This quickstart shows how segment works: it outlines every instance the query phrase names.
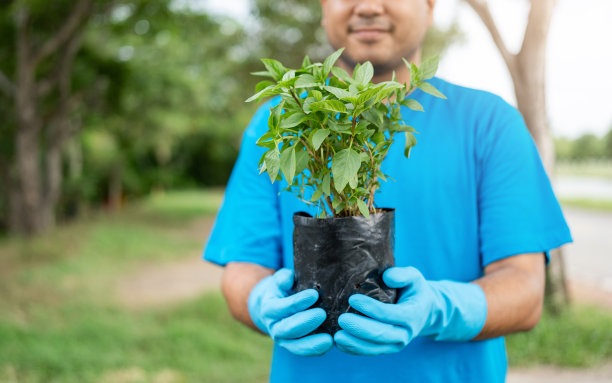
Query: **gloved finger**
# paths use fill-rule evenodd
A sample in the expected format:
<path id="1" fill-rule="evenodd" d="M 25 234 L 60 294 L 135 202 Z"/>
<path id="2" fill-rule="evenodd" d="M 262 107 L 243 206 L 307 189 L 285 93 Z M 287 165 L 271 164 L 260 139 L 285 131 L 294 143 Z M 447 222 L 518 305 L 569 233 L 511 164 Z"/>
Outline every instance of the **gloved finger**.
<path id="1" fill-rule="evenodd" d="M 283 319 L 296 313 L 305 310 L 314 304 L 317 300 L 319 296 L 318 292 L 314 289 L 308 289 L 289 296 L 281 298 L 271 299 L 263 304 L 262 311 L 266 317 L 275 320 Z"/>
<path id="2" fill-rule="evenodd" d="M 326 320 L 326 314 L 324 310 L 320 308 L 314 308 L 308 310 L 299 312 L 288 317 L 280 320 L 272 325 L 270 329 L 270 336 L 274 339 L 294 339 L 303 337 L 317 328 Z"/>
<path id="3" fill-rule="evenodd" d="M 282 291 L 286 292 L 290 291 L 294 283 L 294 271 L 290 269 L 284 268 L 280 269 L 273 274 L 273 279 L 276 284 Z"/>
<path id="4" fill-rule="evenodd" d="M 400 307 L 399 305 L 386 303 L 381 302 L 375 299 L 362 294 L 355 294 L 349 297 L 349 304 L 356 310 L 365 315 L 381 322 L 400 326 L 404 325 L 407 318 L 407 309 L 409 306 L 403 307 L 405 306 Z"/>
<path id="5" fill-rule="evenodd" d="M 394 353 L 401 351 L 404 345 L 391 343 L 382 344 L 371 342 L 355 337 L 344 330 L 340 330 L 334 334 L 334 341 L 338 349 L 346 353 L 357 355 L 371 355 L 369 356 Z"/>
<path id="6" fill-rule="evenodd" d="M 332 348 L 334 342 L 330 334 L 315 334 L 300 339 L 282 340 L 277 341 L 278 345 L 286 349 L 292 353 L 301 356 L 319 356 L 324 354 Z"/>
<path id="7" fill-rule="evenodd" d="M 385 284 L 389 287 L 394 288 L 403 288 L 418 285 L 425 281 L 425 279 L 421 273 L 417 269 L 413 267 L 391 267 L 383 272 L 383 280 Z"/>
<path id="8" fill-rule="evenodd" d="M 340 327 L 348 333 L 358 338 L 380 344 L 387 343 L 400 344 L 405 347 L 409 342 L 411 335 L 408 329 L 394 325 L 385 323 L 359 315 L 351 313 L 341 314 L 338 320 Z"/>

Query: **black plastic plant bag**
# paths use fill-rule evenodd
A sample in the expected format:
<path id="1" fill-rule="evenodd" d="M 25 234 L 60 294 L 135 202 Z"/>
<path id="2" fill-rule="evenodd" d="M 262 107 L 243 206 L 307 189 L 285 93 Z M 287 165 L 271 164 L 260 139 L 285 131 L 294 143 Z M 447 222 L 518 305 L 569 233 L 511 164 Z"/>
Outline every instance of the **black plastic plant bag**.
<path id="1" fill-rule="evenodd" d="M 355 293 L 361 293 L 386 303 L 396 303 L 396 290 L 388 287 L 383 283 L 382 274 L 386 269 L 394 265 L 394 233 L 395 229 L 394 210 L 386 209 L 379 213 L 371 214 L 369 220 L 362 216 L 335 218 L 315 218 L 304 212 L 294 214 L 293 218 L 295 227 L 293 236 L 294 252 L 294 263 L 296 283 L 294 288 L 296 292 L 311 288 L 318 290 L 320 296 L 315 306 L 323 308 L 327 313 L 327 320 L 312 333 L 328 333 L 332 335 L 341 328 L 337 324 L 340 313 L 357 312 L 348 306 L 348 298 Z"/>

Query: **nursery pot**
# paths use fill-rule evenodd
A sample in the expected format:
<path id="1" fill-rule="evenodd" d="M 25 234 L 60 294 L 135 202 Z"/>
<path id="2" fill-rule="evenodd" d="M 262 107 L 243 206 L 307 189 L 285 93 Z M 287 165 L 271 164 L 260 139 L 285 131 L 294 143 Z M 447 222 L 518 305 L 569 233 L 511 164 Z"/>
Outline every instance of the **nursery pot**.
<path id="1" fill-rule="evenodd" d="M 300 212 L 293 215 L 294 227 L 293 239 L 294 251 L 294 263 L 296 283 L 294 288 L 296 292 L 312 288 L 319 291 L 319 299 L 314 307 L 321 307 L 327 312 L 326 321 L 312 333 L 328 333 L 332 335 L 339 330 L 338 318 L 342 313 L 357 312 L 348 305 L 348 299 L 352 294 L 361 293 L 386 303 L 396 303 L 396 290 L 388 287 L 383 283 L 382 274 L 386 269 L 394 265 L 394 237 L 395 225 L 393 209 L 381 209 L 379 213 L 371 214 L 369 218 L 358 216 L 335 218 L 315 218 L 306 213 Z"/>

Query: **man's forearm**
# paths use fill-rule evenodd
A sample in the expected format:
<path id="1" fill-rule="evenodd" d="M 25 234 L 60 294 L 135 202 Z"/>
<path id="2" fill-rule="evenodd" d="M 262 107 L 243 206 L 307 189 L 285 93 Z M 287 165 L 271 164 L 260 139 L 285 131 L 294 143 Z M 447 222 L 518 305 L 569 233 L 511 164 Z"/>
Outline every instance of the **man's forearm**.
<path id="1" fill-rule="evenodd" d="M 251 291 L 256 284 L 264 278 L 274 273 L 273 269 L 267 268 L 256 264 L 243 262 L 230 262 L 225 266 L 222 281 L 221 288 L 229 309 L 234 318 L 255 330 L 260 331 L 253 323 L 248 311 L 248 298 Z"/>
<path id="2" fill-rule="evenodd" d="M 485 275 L 474 282 L 480 286 L 485 293 L 487 301 L 487 318 L 484 326 L 480 333 L 475 339 L 479 340 L 501 336 L 516 332 L 529 330 L 537 324 L 541 315 L 543 302 L 545 278 L 545 261 L 543 253 L 533 253 L 514 256 L 492 263 L 485 268 Z"/>

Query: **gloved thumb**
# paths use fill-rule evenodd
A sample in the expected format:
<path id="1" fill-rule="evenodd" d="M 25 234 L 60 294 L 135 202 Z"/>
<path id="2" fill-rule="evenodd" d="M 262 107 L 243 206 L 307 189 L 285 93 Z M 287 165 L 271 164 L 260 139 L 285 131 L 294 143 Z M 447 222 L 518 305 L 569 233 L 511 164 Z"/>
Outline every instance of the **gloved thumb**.
<path id="1" fill-rule="evenodd" d="M 290 269 L 285 268 L 277 270 L 273 276 L 273 279 L 276 285 L 282 290 L 286 292 L 290 291 L 293 286 L 294 282 L 294 272 Z"/>
<path id="2" fill-rule="evenodd" d="M 383 280 L 386 285 L 391 288 L 404 288 L 413 286 L 419 284 L 425 280 L 423 276 L 416 268 L 412 267 L 392 267 L 383 272 Z"/>

